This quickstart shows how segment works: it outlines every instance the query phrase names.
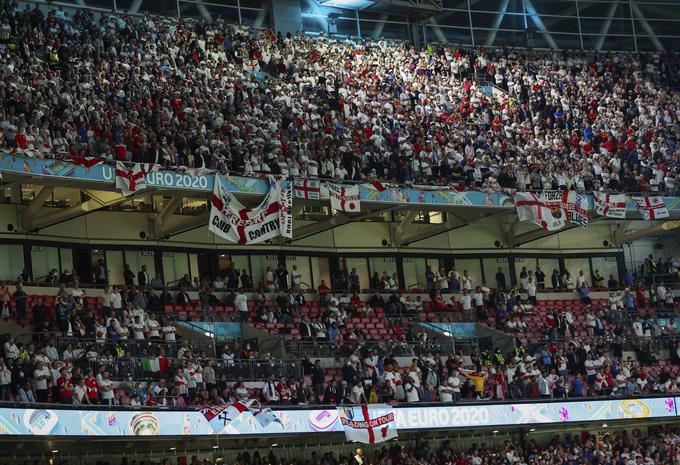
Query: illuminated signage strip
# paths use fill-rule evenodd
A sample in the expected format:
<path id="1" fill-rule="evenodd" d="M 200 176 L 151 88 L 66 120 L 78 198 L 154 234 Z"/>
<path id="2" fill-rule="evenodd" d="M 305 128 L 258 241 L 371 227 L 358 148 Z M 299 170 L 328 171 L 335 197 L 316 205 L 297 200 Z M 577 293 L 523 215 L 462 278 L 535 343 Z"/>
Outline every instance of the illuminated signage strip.
<path id="1" fill-rule="evenodd" d="M 226 411 L 223 415 L 210 416 L 210 408 L 203 411 L 176 411 L 42 409 L 4 408 L 0 410 L 0 435 L 103 436 L 119 437 L 144 436 L 258 435 L 343 432 L 341 417 L 352 409 L 275 410 L 276 420 L 263 425 L 249 410 L 235 416 Z M 397 430 L 417 430 L 532 425 L 597 421 L 632 420 L 677 417 L 677 398 L 659 398 L 603 400 L 578 402 L 543 402 L 465 405 L 403 406 L 394 409 L 377 406 L 369 406 L 370 418 L 376 418 L 394 413 Z"/>
<path id="2" fill-rule="evenodd" d="M 363 184 L 359 187 L 361 202 L 396 204 L 447 205 L 477 207 L 514 208 L 512 196 L 502 193 L 468 192 L 460 192 L 454 189 L 440 189 L 409 187 L 402 187 L 386 185 L 384 189 L 375 189 Z M 0 172 L 4 172 L 39 177 L 58 177 L 61 182 L 67 179 L 77 181 L 101 183 L 113 187 L 115 183 L 115 171 L 112 166 L 104 164 L 87 167 L 63 161 L 27 158 L 9 154 L 0 154 Z M 169 189 L 180 191 L 209 193 L 213 191 L 215 174 L 199 174 L 206 171 L 192 170 L 185 172 L 161 169 L 147 173 L 146 180 L 147 188 Z M 268 184 L 265 178 L 234 176 L 223 176 L 225 188 L 234 193 L 254 194 L 265 195 L 268 190 Z M 680 210 L 680 197 L 664 197 L 664 203 L 669 210 Z M 320 194 L 322 199 L 328 199 L 328 189 L 322 181 Z M 628 200 L 627 210 L 637 212 L 635 205 Z M 588 199 L 589 208 L 594 209 L 593 197 L 589 194 Z"/>

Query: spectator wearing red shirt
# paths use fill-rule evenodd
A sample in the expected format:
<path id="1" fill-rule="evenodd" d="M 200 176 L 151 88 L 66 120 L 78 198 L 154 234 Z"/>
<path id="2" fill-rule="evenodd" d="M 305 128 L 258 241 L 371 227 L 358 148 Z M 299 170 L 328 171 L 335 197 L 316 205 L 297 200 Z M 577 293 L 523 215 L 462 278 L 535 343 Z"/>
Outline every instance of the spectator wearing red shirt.
<path id="1" fill-rule="evenodd" d="M 87 396 L 91 404 L 98 404 L 99 394 L 99 384 L 96 378 L 91 370 L 87 372 L 87 377 L 85 381 Z"/>
<path id="2" fill-rule="evenodd" d="M 59 391 L 60 399 L 61 403 L 66 404 L 73 404 L 73 390 L 74 388 L 72 379 L 70 374 L 66 368 L 62 368 L 61 372 L 61 376 L 57 380 L 57 384 Z"/>

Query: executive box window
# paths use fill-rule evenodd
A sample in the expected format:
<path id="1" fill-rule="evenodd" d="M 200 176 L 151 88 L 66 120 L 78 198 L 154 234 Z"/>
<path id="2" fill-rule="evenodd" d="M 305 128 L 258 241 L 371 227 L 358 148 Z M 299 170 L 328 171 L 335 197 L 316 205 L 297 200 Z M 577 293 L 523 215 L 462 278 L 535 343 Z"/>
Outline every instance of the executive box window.
<path id="1" fill-rule="evenodd" d="M 482 273 L 481 262 L 479 258 L 471 259 L 466 259 L 456 258 L 454 262 L 455 267 L 457 272 L 459 272 L 461 277 L 461 289 L 462 287 L 462 276 L 464 275 L 464 271 L 467 271 L 471 279 L 473 286 L 478 285 L 482 283 Z"/>
<path id="2" fill-rule="evenodd" d="M 414 288 L 423 289 L 427 288 L 425 273 L 429 265 L 435 274 L 442 266 L 443 261 L 438 258 L 406 257 L 402 258 L 402 259 L 402 265 L 404 276 L 404 289 Z"/>
<path id="3" fill-rule="evenodd" d="M 397 265 L 395 257 L 369 257 L 369 265 L 370 271 L 372 275 L 376 273 L 376 271 L 381 279 L 385 271 L 390 278 L 397 271 Z M 403 288 L 403 283 L 399 282 L 399 288 Z M 370 279 L 368 285 L 367 287 L 370 287 Z"/>
<path id="4" fill-rule="evenodd" d="M 511 285 L 511 280 L 509 258 L 505 257 L 495 257 L 493 258 L 483 258 L 482 260 L 485 278 L 486 278 L 487 286 L 492 287 L 496 287 L 496 275 L 500 267 L 505 277 L 506 286 Z"/>
<path id="5" fill-rule="evenodd" d="M 359 279 L 360 288 L 363 289 L 370 288 L 370 280 L 368 260 L 364 257 L 341 257 L 339 261 L 341 271 L 345 270 L 348 277 L 352 269 L 356 269 Z"/>
<path id="6" fill-rule="evenodd" d="M 293 255 L 288 255 L 286 258 L 286 267 L 289 274 L 289 279 L 292 285 L 292 276 L 294 265 L 301 276 L 301 288 L 305 289 L 314 287 L 312 272 L 312 268 L 310 262 L 310 257 Z"/>
<path id="7" fill-rule="evenodd" d="M 606 284 L 610 276 L 612 276 L 620 282 L 620 279 L 617 258 L 613 256 L 607 257 L 595 257 L 591 258 L 593 272 L 598 271 L 600 275 L 604 278 Z"/>
<path id="8" fill-rule="evenodd" d="M 320 285 L 322 280 L 327 284 L 325 285 L 330 285 L 331 281 L 330 264 L 328 258 L 324 257 L 310 257 L 312 272 L 313 270 L 313 287 L 318 288 Z"/>
<path id="9" fill-rule="evenodd" d="M 581 257 L 579 258 L 568 258 L 564 259 L 565 269 L 570 273 L 571 279 L 575 286 L 578 284 L 578 280 L 579 272 L 582 271 L 587 283 L 592 286 L 592 278 L 590 268 L 590 259 L 587 257 Z"/>
<path id="10" fill-rule="evenodd" d="M 16 279 L 24 268 L 24 262 L 23 245 L 0 245 L 0 253 L 4 259 L 0 261 L 0 279 L 5 280 L 16 280 Z"/>

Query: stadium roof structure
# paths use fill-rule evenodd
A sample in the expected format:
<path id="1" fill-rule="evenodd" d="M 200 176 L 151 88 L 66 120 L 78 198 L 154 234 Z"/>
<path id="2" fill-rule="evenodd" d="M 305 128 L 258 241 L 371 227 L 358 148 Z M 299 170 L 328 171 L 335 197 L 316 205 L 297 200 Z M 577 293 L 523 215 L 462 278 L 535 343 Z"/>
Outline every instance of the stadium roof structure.
<path id="1" fill-rule="evenodd" d="M 673 0 L 290 0 L 274 2 L 263 0 L 59 0 L 48 4 L 34 0 L 23 0 L 29 4 L 37 4 L 45 8 L 91 8 L 102 12 L 115 11 L 131 14 L 149 13 L 184 18 L 194 18 L 211 21 L 218 17 L 259 28 L 276 27 L 280 19 L 272 9 L 272 4 L 295 4 L 298 17 L 293 20 L 307 33 L 331 32 L 339 36 L 354 37 L 364 36 L 400 40 L 409 40 L 415 43 L 439 42 L 473 46 L 504 46 L 560 50 L 673 52 L 680 49 L 680 2 Z"/>

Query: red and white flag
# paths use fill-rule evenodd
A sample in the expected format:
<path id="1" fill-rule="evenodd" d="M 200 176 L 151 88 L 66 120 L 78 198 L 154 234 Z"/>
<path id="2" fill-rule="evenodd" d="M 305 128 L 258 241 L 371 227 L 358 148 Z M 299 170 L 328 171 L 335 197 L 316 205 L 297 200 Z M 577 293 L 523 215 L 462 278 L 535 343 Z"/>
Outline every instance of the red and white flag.
<path id="1" fill-rule="evenodd" d="M 368 183 L 362 184 L 365 188 L 374 190 L 378 192 L 382 192 L 386 190 L 388 186 L 378 181 L 373 181 Z"/>
<path id="2" fill-rule="evenodd" d="M 104 163 L 105 159 L 100 157 L 88 157 L 69 155 L 69 160 L 74 164 L 88 168 Z"/>
<path id="3" fill-rule="evenodd" d="M 120 161 L 116 163 L 116 168 L 115 172 L 116 176 L 116 188 L 121 190 L 122 196 L 128 196 L 141 189 L 145 189 L 147 184 L 146 181 L 146 175 L 151 172 L 158 170 L 158 165 L 150 164 L 144 164 L 136 163 L 130 170 L 124 163 Z"/>
<path id="4" fill-rule="evenodd" d="M 295 197 L 303 199 L 318 200 L 320 197 L 320 184 L 319 180 L 311 180 L 299 178 L 294 179 L 294 189 Z"/>
<path id="5" fill-rule="evenodd" d="M 669 212 L 663 200 L 660 196 L 650 196 L 646 197 L 642 196 L 631 196 L 632 201 L 634 202 L 643 219 L 646 220 L 654 220 L 668 218 L 669 216 Z"/>
<path id="6" fill-rule="evenodd" d="M 281 425 L 283 428 L 283 422 L 275 413 L 271 408 L 265 408 L 261 410 L 254 413 L 254 417 L 263 428 L 265 428 L 271 424 L 274 423 Z"/>
<path id="7" fill-rule="evenodd" d="M 216 434 L 227 431 L 233 421 L 234 421 L 246 412 L 251 412 L 250 407 L 254 400 L 248 400 L 244 402 L 235 402 L 229 405 L 208 407 L 199 409 L 208 423 L 211 425 Z"/>
<path id="8" fill-rule="evenodd" d="M 352 185 L 327 183 L 331 206 L 333 209 L 345 212 L 360 212 L 361 208 L 360 201 L 360 192 L 358 184 Z"/>
<path id="9" fill-rule="evenodd" d="M 625 219 L 626 215 L 626 198 L 625 194 L 608 194 L 601 192 L 594 192 L 594 204 L 596 213 L 602 216 L 612 218 Z"/>
<path id="10" fill-rule="evenodd" d="M 514 198 L 517 214 L 520 221 L 529 221 L 540 226 L 543 230 L 553 231 L 560 230 L 567 224 L 568 220 L 567 210 L 563 206 L 568 203 L 561 191 L 545 191 L 539 193 L 519 192 L 514 195 Z"/>
<path id="11" fill-rule="evenodd" d="M 391 406 L 385 405 L 373 406 L 369 409 L 367 405 L 343 408 L 338 408 L 338 414 L 344 429 L 347 440 L 351 442 L 358 442 L 366 444 L 372 444 L 384 442 L 398 437 L 395 415 Z"/>
<path id="12" fill-rule="evenodd" d="M 210 231 L 227 240 L 242 245 L 262 242 L 280 236 L 292 239 L 293 231 L 292 196 L 292 187 L 289 182 L 284 186 L 280 185 L 270 176 L 270 190 L 260 204 L 253 208 L 245 208 L 223 184 L 220 176 L 216 176 L 214 189 L 211 199 L 211 210 L 209 224 Z"/>

